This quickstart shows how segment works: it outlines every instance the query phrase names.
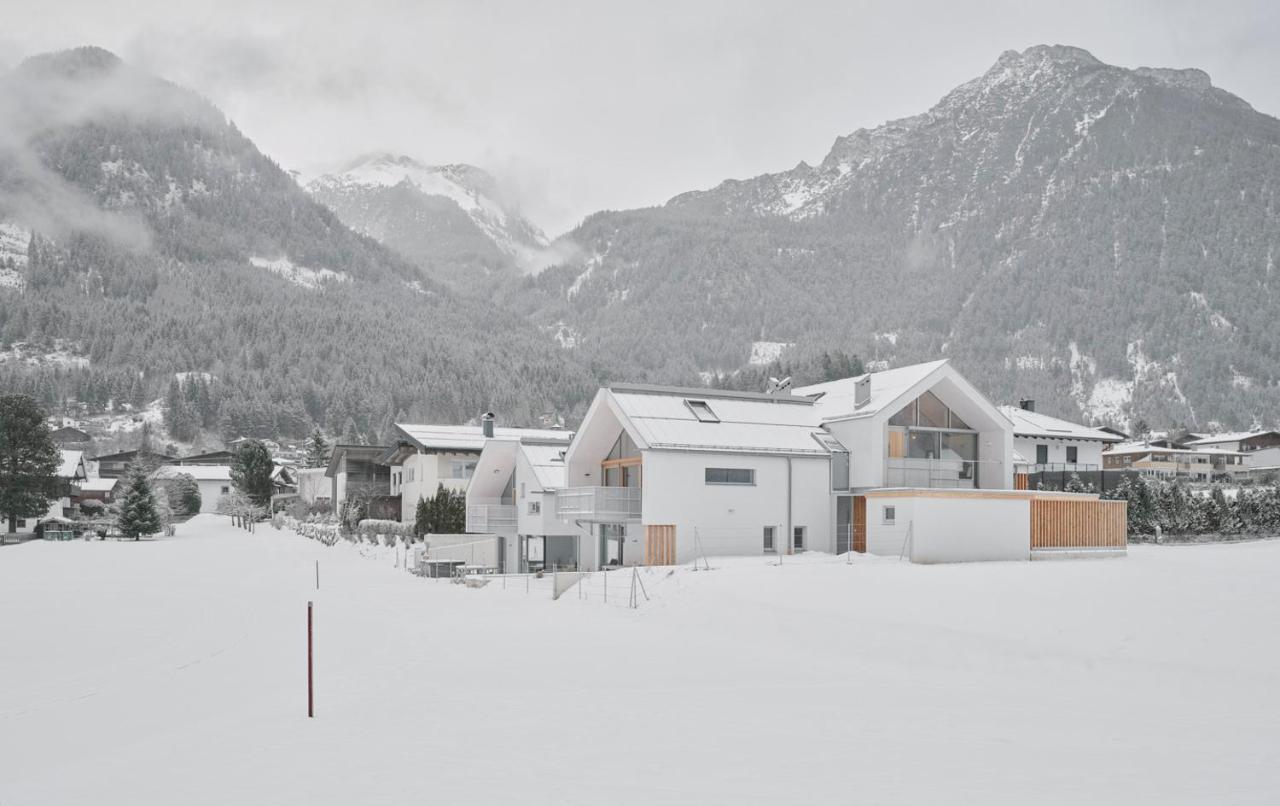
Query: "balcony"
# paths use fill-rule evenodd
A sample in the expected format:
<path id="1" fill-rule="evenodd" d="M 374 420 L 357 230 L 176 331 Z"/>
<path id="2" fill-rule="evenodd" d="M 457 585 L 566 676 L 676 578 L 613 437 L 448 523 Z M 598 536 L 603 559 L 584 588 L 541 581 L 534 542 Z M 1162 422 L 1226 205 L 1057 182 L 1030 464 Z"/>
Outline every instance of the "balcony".
<path id="1" fill-rule="evenodd" d="M 575 487 L 556 491 L 556 514 L 559 519 L 569 521 L 587 521 L 599 523 L 622 523 L 640 521 L 642 509 L 641 489 L 637 487 Z"/>
<path id="2" fill-rule="evenodd" d="M 514 505 L 504 504 L 468 504 L 466 510 L 466 532 L 471 533 L 491 534 L 514 531 L 517 526 L 517 510 Z"/>
<path id="3" fill-rule="evenodd" d="M 890 458 L 886 460 L 884 487 L 970 489 L 977 488 L 982 464 L 997 464 L 977 460 L 910 458 Z"/>

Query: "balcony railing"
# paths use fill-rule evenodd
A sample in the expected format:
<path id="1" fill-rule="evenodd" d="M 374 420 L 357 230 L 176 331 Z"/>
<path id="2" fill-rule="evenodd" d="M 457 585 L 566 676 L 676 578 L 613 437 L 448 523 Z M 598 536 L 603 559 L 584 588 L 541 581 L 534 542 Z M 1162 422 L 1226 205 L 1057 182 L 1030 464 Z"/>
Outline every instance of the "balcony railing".
<path id="1" fill-rule="evenodd" d="M 888 458 L 885 464 L 885 487 L 972 489 L 978 487 L 981 472 L 998 472 L 993 466 L 999 463 L 981 460 L 908 458 Z"/>
<path id="2" fill-rule="evenodd" d="M 1071 463 L 1041 463 L 1029 465 L 1027 473 L 1057 473 L 1061 472 L 1070 473 L 1089 473 L 1096 472 L 1102 468 L 1095 464 Z"/>
<path id="3" fill-rule="evenodd" d="M 640 520 L 642 509 L 641 489 L 636 487 L 575 487 L 556 491 L 556 516 L 563 520 L 577 520 L 604 523 L 622 523 Z"/>
<path id="4" fill-rule="evenodd" d="M 466 532 L 471 533 L 496 533 L 515 529 L 517 525 L 517 511 L 515 505 L 501 504 L 468 504 L 466 511 Z"/>

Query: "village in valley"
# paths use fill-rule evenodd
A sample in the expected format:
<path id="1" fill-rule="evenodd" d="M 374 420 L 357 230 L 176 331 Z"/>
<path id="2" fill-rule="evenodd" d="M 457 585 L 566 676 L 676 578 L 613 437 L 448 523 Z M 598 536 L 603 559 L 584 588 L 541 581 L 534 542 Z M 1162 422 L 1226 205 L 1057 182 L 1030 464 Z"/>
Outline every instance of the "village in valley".
<path id="1" fill-rule="evenodd" d="M 217 514 L 353 541 L 382 539 L 414 546 L 414 571 L 429 576 L 516 574 L 694 563 L 718 556 L 869 553 L 933 562 L 1123 555 L 1129 542 L 1269 534 L 1280 520 L 1280 431 L 1128 435 L 1116 428 L 1087 426 L 1036 412 L 1034 399 L 996 406 L 945 360 L 797 387 L 776 377 L 760 392 L 618 384 L 599 390 L 578 427 L 509 427 L 492 411 L 467 424 L 394 424 L 387 445 L 334 443 L 317 429 L 303 444 L 236 438 L 220 450 L 177 456 L 155 449 L 150 428 L 138 433 L 136 449 L 97 454 L 92 435 L 64 418 L 50 422 L 49 438 L 57 447 L 56 490 L 45 511 L 6 512 L 9 539 L 143 537 L 122 518 L 132 482 L 144 479 L 166 533 L 194 514 Z"/>

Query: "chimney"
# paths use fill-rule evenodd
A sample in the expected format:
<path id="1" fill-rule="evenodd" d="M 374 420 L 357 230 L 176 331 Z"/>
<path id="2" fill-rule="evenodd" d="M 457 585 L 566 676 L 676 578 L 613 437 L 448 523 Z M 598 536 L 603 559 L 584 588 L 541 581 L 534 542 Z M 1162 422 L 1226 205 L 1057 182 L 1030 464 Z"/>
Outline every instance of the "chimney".
<path id="1" fill-rule="evenodd" d="M 855 408 L 861 408 L 869 402 L 871 391 L 871 377 L 867 375 L 855 382 L 855 398 L 854 400 Z"/>
<path id="2" fill-rule="evenodd" d="M 483 435 L 486 439 L 494 437 L 494 426 L 495 414 L 492 412 L 486 412 L 481 416 L 482 423 Z"/>
<path id="3" fill-rule="evenodd" d="M 1019 401 L 1019 407 L 1024 410 L 1030 412 L 1035 412 L 1035 400 L 1033 399 L 1026 398 Z"/>

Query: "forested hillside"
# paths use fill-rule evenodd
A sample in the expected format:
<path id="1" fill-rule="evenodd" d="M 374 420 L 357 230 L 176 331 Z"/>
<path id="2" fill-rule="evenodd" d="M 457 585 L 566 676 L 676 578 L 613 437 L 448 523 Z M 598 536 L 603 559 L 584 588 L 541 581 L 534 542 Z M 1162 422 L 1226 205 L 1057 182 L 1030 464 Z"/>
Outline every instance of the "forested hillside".
<path id="1" fill-rule="evenodd" d="M 1280 419 L 1280 303 L 1273 285 L 1280 230 L 1275 194 L 1280 182 L 1280 121 L 1259 113 L 1196 70 L 1125 69 L 1104 64 L 1082 50 L 1055 46 L 1005 53 L 986 74 L 956 89 L 926 113 L 839 138 L 824 162 L 677 197 L 661 208 L 596 214 L 566 237 L 582 247 L 582 258 L 526 282 L 510 299 L 538 322 L 564 335 L 584 354 L 626 361 L 625 373 L 653 373 L 675 380 L 745 365 L 755 342 L 794 344 L 793 350 L 841 349 L 895 364 L 948 356 L 994 399 L 1036 398 L 1052 413 L 1099 422 L 1242 426 Z"/>
<path id="2" fill-rule="evenodd" d="M 106 51 L 88 48 L 31 59 L 0 79 L 0 249 L 8 283 L 0 283 L 0 342 L 68 352 L 71 359 L 35 367 L 19 362 L 0 363 L 0 386 L 35 391 L 46 404 L 70 411 L 140 403 L 164 396 L 176 372 L 210 379 L 210 408 L 201 423 L 225 436 L 303 436 L 315 423 L 333 433 L 374 439 L 394 416 L 456 423 L 493 409 L 508 423 L 532 423 L 545 413 L 571 414 L 594 390 L 594 381 L 542 332 L 487 303 L 458 296 L 421 275 L 416 266 L 340 223 L 206 102 L 186 90 L 132 70 Z"/>

